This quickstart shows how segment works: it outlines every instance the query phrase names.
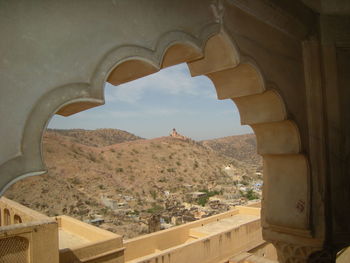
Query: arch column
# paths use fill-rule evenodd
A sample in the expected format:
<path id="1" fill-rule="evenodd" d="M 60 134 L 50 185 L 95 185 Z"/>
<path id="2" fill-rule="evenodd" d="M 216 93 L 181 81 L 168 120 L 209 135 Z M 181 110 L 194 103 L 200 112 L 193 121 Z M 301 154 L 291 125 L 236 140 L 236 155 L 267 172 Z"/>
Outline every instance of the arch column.
<path id="1" fill-rule="evenodd" d="M 247 56 L 241 55 L 236 45 L 225 31 L 209 39 L 205 47 L 203 59 L 188 63 L 192 76 L 205 75 L 211 79 L 215 86 L 219 99 L 232 99 L 236 104 L 239 110 L 242 124 L 251 126 L 257 138 L 257 151 L 263 157 L 264 165 L 264 181 L 261 219 L 263 228 L 263 238 L 274 244 L 278 250 L 280 263 L 308 262 L 309 258 L 314 252 L 322 250 L 323 240 L 315 237 L 312 231 L 311 204 L 311 175 L 309 158 L 303 151 L 306 147 L 302 144 L 299 128 L 295 121 L 291 119 L 284 100 L 277 90 L 281 89 L 275 84 L 266 84 L 274 82 L 267 80 L 263 70 L 253 58 L 254 53 Z M 226 59 L 218 59 L 222 57 Z"/>

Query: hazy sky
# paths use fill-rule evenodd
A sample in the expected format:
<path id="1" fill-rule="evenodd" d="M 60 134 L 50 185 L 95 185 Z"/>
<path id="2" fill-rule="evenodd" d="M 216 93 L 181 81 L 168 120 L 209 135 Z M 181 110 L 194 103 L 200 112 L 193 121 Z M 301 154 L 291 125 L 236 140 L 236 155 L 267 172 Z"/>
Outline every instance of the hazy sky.
<path id="1" fill-rule="evenodd" d="M 191 77 L 186 64 L 181 64 L 176 66 L 164 69 L 157 73 L 119 86 L 113 86 L 107 82 L 105 86 L 105 94 L 106 104 L 68 117 L 54 116 L 49 124 L 49 128 L 69 129 L 74 128 L 92 129 L 103 128 L 116 128 L 130 132 L 145 138 L 152 138 L 168 135 L 174 127 L 179 133 L 197 140 L 208 139 L 252 132 L 250 127 L 241 125 L 238 111 L 232 100 L 223 100 L 219 101 L 216 97 L 215 89 L 211 81 L 206 76 Z"/>

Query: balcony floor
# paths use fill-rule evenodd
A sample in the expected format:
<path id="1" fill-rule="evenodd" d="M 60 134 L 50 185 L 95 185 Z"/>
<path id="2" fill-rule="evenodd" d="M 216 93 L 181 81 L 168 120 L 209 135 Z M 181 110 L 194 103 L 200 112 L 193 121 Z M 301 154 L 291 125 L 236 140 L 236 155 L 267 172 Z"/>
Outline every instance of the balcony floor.
<path id="1" fill-rule="evenodd" d="M 80 245 L 85 245 L 92 241 L 90 241 L 74 233 L 73 233 L 61 228 L 59 228 L 59 249 L 69 248 L 74 247 Z"/>

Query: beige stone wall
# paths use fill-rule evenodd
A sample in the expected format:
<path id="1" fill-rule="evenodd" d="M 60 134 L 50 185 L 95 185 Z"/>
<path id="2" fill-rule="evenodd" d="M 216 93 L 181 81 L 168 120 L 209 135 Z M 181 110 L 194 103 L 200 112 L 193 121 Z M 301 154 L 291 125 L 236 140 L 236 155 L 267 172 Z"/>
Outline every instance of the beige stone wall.
<path id="1" fill-rule="evenodd" d="M 42 214 L 30 209 L 15 202 L 4 197 L 0 197 L 0 226 L 10 225 L 15 224 L 22 223 L 26 223 L 41 220 L 46 220 L 50 219 L 46 216 Z"/>
<path id="2" fill-rule="evenodd" d="M 158 262 L 173 263 L 183 262 L 200 263 L 216 263 L 235 254 L 248 250 L 255 247 L 263 242 L 261 234 L 261 230 L 260 221 L 243 225 L 227 232 L 204 237 L 197 240 L 190 240 L 183 244 L 167 249 L 162 250 L 154 249 L 154 254 L 130 260 L 126 258 L 126 262 L 134 263 L 139 262 L 147 262 L 154 263 Z M 128 249 L 130 249 L 126 241 L 126 255 L 128 255 Z"/>
<path id="3" fill-rule="evenodd" d="M 136 258 L 141 257 L 154 252 L 156 250 L 164 250 L 176 246 L 180 245 L 184 243 L 189 240 L 189 233 L 190 229 L 196 227 L 216 221 L 225 218 L 239 214 L 239 210 L 236 209 L 228 212 L 217 215 L 197 221 L 192 222 L 155 233 L 150 234 L 146 236 L 142 236 L 132 239 L 124 241 L 125 251 L 125 260 L 129 261 Z"/>
<path id="4" fill-rule="evenodd" d="M 24 262 L 31 263 L 48 262 L 57 263 L 59 262 L 58 243 L 58 224 L 53 220 L 41 220 L 39 221 L 0 227 L 0 259 L 4 259 L 4 262 Z"/>
<path id="5" fill-rule="evenodd" d="M 198 256 L 191 255 L 191 262 L 210 262 L 213 260 L 218 260 L 244 250 L 245 251 L 262 243 L 260 220 L 240 226 L 225 233 L 209 236 L 205 235 L 199 239 L 192 237 L 193 229 L 208 224 L 217 222 L 223 219 L 233 217 L 240 214 L 260 216 L 260 208 L 239 207 L 227 212 L 189 223 L 176 227 L 147 235 L 124 241 L 125 251 L 125 262 L 142 262 L 142 260 L 160 260 L 165 257 L 168 262 L 185 262 L 183 260 L 193 253 Z M 207 258 L 201 257 L 207 253 L 211 254 Z M 216 255 L 215 251 L 222 251 Z"/>
<path id="6" fill-rule="evenodd" d="M 55 218 L 59 227 L 59 253 L 60 263 L 83 262 L 98 261 L 96 262 L 115 263 L 124 263 L 124 250 L 122 237 L 116 234 L 82 222 L 67 216 L 60 216 Z"/>

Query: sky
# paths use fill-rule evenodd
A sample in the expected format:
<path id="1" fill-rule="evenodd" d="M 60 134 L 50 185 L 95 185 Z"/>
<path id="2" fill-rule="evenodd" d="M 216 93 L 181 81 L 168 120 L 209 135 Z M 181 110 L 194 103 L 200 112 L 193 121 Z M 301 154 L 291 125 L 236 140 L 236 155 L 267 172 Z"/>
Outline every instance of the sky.
<path id="1" fill-rule="evenodd" d="M 213 139 L 233 135 L 252 133 L 251 127 L 240 125 L 239 113 L 232 100 L 217 100 L 215 88 L 210 79 L 204 76 L 191 77 L 186 63 L 164 69 L 154 74 L 121 85 L 115 86 L 105 83 L 105 105 L 97 107 L 66 117 L 54 115 L 49 124 L 49 128 L 67 129 L 78 128 L 85 129 L 114 128 L 127 131 L 144 138 L 154 138 L 169 135 L 173 127 L 181 134 L 196 140 Z"/>

